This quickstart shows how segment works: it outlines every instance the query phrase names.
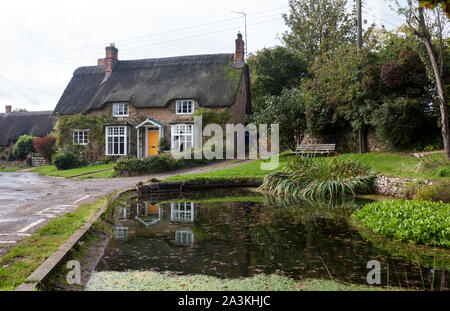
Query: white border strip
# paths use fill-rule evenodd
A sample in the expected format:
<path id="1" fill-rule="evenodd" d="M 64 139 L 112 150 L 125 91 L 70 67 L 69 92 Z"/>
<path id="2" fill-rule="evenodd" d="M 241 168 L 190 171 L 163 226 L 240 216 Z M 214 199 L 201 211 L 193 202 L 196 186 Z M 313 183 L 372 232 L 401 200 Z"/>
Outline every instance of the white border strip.
<path id="1" fill-rule="evenodd" d="M 18 229 L 18 233 L 23 233 L 27 231 L 33 227 L 45 221 L 45 219 L 40 219 L 23 228 L 19 230 Z"/>
<path id="2" fill-rule="evenodd" d="M 77 200 L 72 203 L 75 204 L 84 200 L 91 196 L 92 195 L 88 195 L 84 197 Z"/>

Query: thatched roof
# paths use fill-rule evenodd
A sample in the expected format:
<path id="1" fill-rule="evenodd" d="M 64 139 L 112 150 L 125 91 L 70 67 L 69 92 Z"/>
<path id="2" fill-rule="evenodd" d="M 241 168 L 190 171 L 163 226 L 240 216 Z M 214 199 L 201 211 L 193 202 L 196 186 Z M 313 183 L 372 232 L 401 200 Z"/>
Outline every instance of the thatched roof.
<path id="1" fill-rule="evenodd" d="M 248 67 L 241 62 L 237 67 L 234 61 L 234 54 L 215 54 L 213 55 L 202 55 L 125 61 L 118 61 L 109 77 L 104 79 L 104 66 L 81 67 L 75 71 L 72 79 L 64 92 L 55 109 L 55 113 L 66 114 L 84 113 L 94 109 L 101 109 L 105 104 L 113 102 L 127 102 L 136 108 L 159 107 L 165 107 L 172 99 L 197 99 L 201 107 L 225 107 L 233 104 L 242 78 L 244 74 L 248 75 Z"/>
<path id="2" fill-rule="evenodd" d="M 53 130 L 54 122 L 53 111 L 38 111 L 34 112 L 20 112 L 0 113 L 0 146 L 6 146 L 10 144 L 10 142 L 15 142 L 21 135 L 26 134 L 33 136 L 44 136 L 48 134 Z"/>

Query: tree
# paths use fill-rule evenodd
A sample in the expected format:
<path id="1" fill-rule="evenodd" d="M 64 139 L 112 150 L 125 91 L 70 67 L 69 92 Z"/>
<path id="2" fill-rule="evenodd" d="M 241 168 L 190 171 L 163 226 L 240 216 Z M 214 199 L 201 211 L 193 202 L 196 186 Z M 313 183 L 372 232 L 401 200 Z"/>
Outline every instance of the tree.
<path id="1" fill-rule="evenodd" d="M 427 74 L 425 65 L 421 60 L 419 55 L 415 52 L 409 49 L 401 49 L 397 59 L 388 61 L 383 64 L 380 69 L 380 77 L 383 87 L 383 93 L 390 97 L 402 96 L 409 97 L 423 98 L 429 101 L 431 100 L 428 90 L 429 90 L 429 83 L 427 83 Z"/>
<path id="2" fill-rule="evenodd" d="M 306 129 L 306 121 L 304 101 L 303 96 L 300 91 L 296 89 L 290 90 L 283 90 L 279 96 L 270 96 L 266 97 L 266 108 L 255 115 L 255 122 L 261 124 L 279 124 L 280 146 L 282 148 L 290 148 L 291 150 L 295 150 L 298 141 L 301 141 L 304 136 Z"/>
<path id="3" fill-rule="evenodd" d="M 441 118 L 440 123 L 446 157 L 450 161 L 450 132 L 448 114 L 448 107 L 446 90 L 444 80 L 444 45 L 445 27 L 447 22 L 446 17 L 442 16 L 441 12 L 436 9 L 425 13 L 424 8 L 411 0 L 408 0 L 408 6 L 404 7 L 396 0 L 399 13 L 406 17 L 406 22 L 415 35 L 422 41 L 426 48 L 428 55 L 432 71 L 434 74 L 433 80 L 436 90 L 436 100 L 439 104 Z M 439 50 L 439 57 L 437 52 Z"/>
<path id="4" fill-rule="evenodd" d="M 279 96 L 284 88 L 289 89 L 298 87 L 302 78 L 307 74 L 307 64 L 299 55 L 282 46 L 278 46 L 271 48 L 265 48 L 253 54 L 248 58 L 248 62 L 250 70 L 251 89 L 252 97 L 252 107 L 254 112 L 264 108 L 265 98 L 271 95 Z"/>
<path id="5" fill-rule="evenodd" d="M 430 116 L 426 113 L 428 104 L 420 99 L 420 98 L 395 97 L 393 98 L 386 98 L 379 108 L 372 113 L 372 121 L 375 127 L 376 136 L 378 140 L 388 144 L 391 148 L 399 150 L 405 150 L 409 149 L 416 144 L 426 142 L 427 133 L 433 132 L 434 127 L 430 126 Z"/>
<path id="6" fill-rule="evenodd" d="M 282 38 L 287 47 L 300 54 L 307 60 L 308 64 L 312 64 L 318 56 L 325 52 L 336 51 L 340 48 L 356 42 L 356 34 L 355 19 L 349 14 L 346 11 L 347 0 L 289 0 L 290 14 L 283 14 L 284 22 L 291 29 L 283 34 Z"/>
<path id="7" fill-rule="evenodd" d="M 420 5 L 426 7 L 430 9 L 434 9 L 438 4 L 440 4 L 443 10 L 450 19 L 450 0 L 420 0 Z"/>
<path id="8" fill-rule="evenodd" d="M 39 153 L 42 157 L 44 157 L 47 162 L 47 163 L 51 163 L 52 157 L 55 151 L 54 146 L 55 148 L 56 138 L 53 136 L 46 136 L 44 137 L 36 138 L 33 142 L 33 144 L 35 151 Z"/>
<path id="9" fill-rule="evenodd" d="M 12 150 L 12 154 L 16 159 L 20 160 L 24 160 L 27 156 L 33 152 L 34 152 L 33 141 L 36 137 L 30 136 L 25 134 L 21 136 L 20 136 L 14 146 Z"/>
<path id="10" fill-rule="evenodd" d="M 310 134 L 314 135 L 329 130 L 343 119 L 349 122 L 352 128 L 356 131 L 371 124 L 370 116 L 372 111 L 375 107 L 379 96 L 379 74 L 376 64 L 378 60 L 376 55 L 365 50 L 358 54 L 355 46 L 347 48 L 343 48 L 336 52 L 334 57 L 330 57 L 326 54 L 320 56 L 311 68 L 313 78 L 305 81 L 303 88 L 308 95 L 306 102 L 307 102 L 309 129 Z"/>

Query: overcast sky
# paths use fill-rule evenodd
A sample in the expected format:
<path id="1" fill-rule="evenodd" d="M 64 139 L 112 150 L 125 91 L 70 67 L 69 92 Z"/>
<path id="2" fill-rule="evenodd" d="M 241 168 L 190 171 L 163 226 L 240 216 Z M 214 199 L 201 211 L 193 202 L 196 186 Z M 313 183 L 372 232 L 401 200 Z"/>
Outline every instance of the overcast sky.
<path id="1" fill-rule="evenodd" d="M 288 0 L 229 0 L 225 1 L 209 0 L 172 0 L 160 1 L 138 0 L 117 1 L 109 0 L 79 0 L 75 1 L 45 0 L 34 1 L 26 0 L 3 1 L 0 13 L 1 44 L 0 61 L 0 112 L 4 111 L 5 105 L 12 105 L 13 109 L 22 108 L 29 110 L 53 110 L 76 68 L 81 66 L 96 65 L 97 59 L 105 56 L 104 47 L 113 41 L 119 50 L 120 60 L 214 53 L 234 53 L 234 40 L 238 31 L 244 32 L 244 19 L 237 14 L 231 14 L 231 10 L 247 12 L 248 34 L 248 53 L 279 44 L 279 35 L 287 30 L 280 14 L 288 12 Z M 365 0 L 364 17 L 370 22 L 375 20 L 389 28 L 401 24 L 402 20 L 389 10 L 385 0 Z"/>

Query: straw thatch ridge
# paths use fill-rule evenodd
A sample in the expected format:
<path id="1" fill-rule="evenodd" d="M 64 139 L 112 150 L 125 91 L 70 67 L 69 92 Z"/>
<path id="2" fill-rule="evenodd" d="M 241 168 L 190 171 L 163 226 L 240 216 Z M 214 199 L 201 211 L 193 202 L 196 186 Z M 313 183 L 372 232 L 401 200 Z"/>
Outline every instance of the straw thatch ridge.
<path id="1" fill-rule="evenodd" d="M 200 55 L 125 61 L 118 61 L 108 79 L 104 79 L 104 67 L 100 66 L 82 67 L 75 71 L 72 79 L 64 92 L 55 109 L 55 113 L 62 114 L 68 114 L 85 113 L 93 109 L 100 109 L 106 104 L 112 102 L 127 102 L 136 108 L 165 107 L 171 100 L 180 99 L 196 99 L 201 107 L 227 107 L 233 105 L 242 79 L 244 74 L 248 75 L 248 69 L 244 63 L 237 65 L 234 61 L 234 54 L 211 54 L 209 55 Z"/>
<path id="2" fill-rule="evenodd" d="M 16 142 L 21 135 L 25 134 L 38 137 L 47 135 L 53 130 L 54 122 L 54 118 L 51 111 L 38 111 L 34 112 L 22 112 L 0 113 L 0 146 L 7 146 L 12 142 Z"/>

